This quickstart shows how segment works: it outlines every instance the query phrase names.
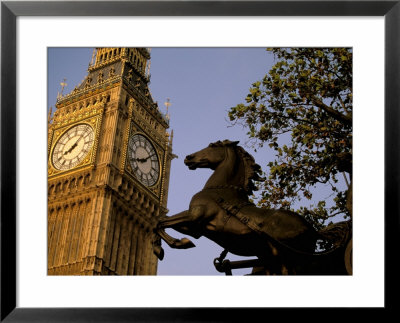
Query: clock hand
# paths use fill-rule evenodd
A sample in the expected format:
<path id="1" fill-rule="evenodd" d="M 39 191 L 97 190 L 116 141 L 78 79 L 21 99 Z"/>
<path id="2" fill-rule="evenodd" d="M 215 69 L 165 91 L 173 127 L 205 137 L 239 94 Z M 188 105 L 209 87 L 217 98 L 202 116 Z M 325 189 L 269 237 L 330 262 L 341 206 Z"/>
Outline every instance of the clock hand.
<path id="1" fill-rule="evenodd" d="M 149 155 L 149 156 L 144 159 L 147 160 L 156 154 L 151 154 L 153 155 Z"/>
<path id="2" fill-rule="evenodd" d="M 73 146 L 75 145 L 71 146 L 68 150 L 64 152 L 64 156 L 65 155 L 69 153 L 76 147 Z"/>
<path id="3" fill-rule="evenodd" d="M 149 157 L 143 158 L 136 158 L 136 161 L 142 162 L 142 163 L 146 162 L 149 158 L 155 155 L 156 154 L 152 154 L 152 155 L 147 156 Z"/>
<path id="4" fill-rule="evenodd" d="M 135 160 L 142 163 L 146 162 L 147 158 L 136 158 Z"/>
<path id="5" fill-rule="evenodd" d="M 70 148 L 70 149 L 65 152 L 64 153 L 65 156 L 67 153 L 73 152 L 72 151 L 78 144 L 78 143 L 82 138 L 81 136 Z"/>
<path id="6" fill-rule="evenodd" d="M 82 138 L 83 137 L 79 137 L 79 138 L 74 145 L 74 149 L 76 147 Z"/>

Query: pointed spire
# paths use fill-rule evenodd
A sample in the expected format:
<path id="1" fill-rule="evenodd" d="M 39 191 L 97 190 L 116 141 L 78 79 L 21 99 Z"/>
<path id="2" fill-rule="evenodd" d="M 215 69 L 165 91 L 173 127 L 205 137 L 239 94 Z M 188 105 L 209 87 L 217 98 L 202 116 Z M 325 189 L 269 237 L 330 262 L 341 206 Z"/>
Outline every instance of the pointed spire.
<path id="1" fill-rule="evenodd" d="M 165 117 L 168 121 L 170 118 L 169 112 L 168 110 L 171 105 L 170 100 L 170 98 L 167 98 L 167 100 L 164 104 L 166 107 L 166 112 Z"/>
<path id="2" fill-rule="evenodd" d="M 171 148 L 172 147 L 173 137 L 174 134 L 173 129 L 171 131 L 169 145 L 170 143 Z"/>
<path id="3" fill-rule="evenodd" d="M 150 72 L 151 60 L 148 60 L 147 67 L 146 65 L 146 70 L 145 74 L 146 78 L 149 78 L 150 76 Z"/>
<path id="4" fill-rule="evenodd" d="M 59 93 L 58 91 L 57 99 L 61 98 L 63 95 L 63 91 L 66 86 L 67 86 L 66 79 L 65 77 L 61 83 L 60 82 L 61 87 L 61 91 Z"/>
<path id="5" fill-rule="evenodd" d="M 96 48 L 94 48 L 92 54 L 91 62 L 89 63 L 89 67 L 93 66 L 94 65 L 94 61 L 96 54 Z"/>

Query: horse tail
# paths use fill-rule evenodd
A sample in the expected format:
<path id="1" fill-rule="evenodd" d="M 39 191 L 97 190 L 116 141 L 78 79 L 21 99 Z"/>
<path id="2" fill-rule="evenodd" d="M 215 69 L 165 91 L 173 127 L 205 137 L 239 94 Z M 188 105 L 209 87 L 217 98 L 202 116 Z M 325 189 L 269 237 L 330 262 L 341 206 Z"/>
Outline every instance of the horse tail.
<path id="1" fill-rule="evenodd" d="M 343 222 L 334 223 L 327 226 L 323 228 L 317 232 L 318 236 L 323 240 L 328 241 L 331 246 L 328 248 L 327 252 L 334 250 L 341 247 L 345 247 L 352 238 L 352 221 L 341 221 Z M 320 252 L 319 254 L 324 254 L 324 252 Z"/>

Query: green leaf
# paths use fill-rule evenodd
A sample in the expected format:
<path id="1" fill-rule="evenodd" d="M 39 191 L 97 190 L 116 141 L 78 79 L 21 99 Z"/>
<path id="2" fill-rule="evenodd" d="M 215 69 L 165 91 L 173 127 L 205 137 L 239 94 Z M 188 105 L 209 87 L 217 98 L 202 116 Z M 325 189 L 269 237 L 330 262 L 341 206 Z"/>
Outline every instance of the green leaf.
<path id="1" fill-rule="evenodd" d="M 351 152 L 352 127 L 345 123 L 331 111 L 351 117 L 352 113 L 352 50 L 348 48 L 268 48 L 275 57 L 275 63 L 261 80 L 253 82 L 244 103 L 239 104 L 228 112 L 229 119 L 235 125 L 244 127 L 249 137 L 254 139 L 254 148 L 276 150 L 275 160 L 267 163 L 267 167 L 264 171 L 268 174 L 261 188 L 263 199 L 259 204 L 269 207 L 291 207 L 295 201 L 303 203 L 297 210 L 316 226 L 320 226 L 327 221 L 331 215 L 340 212 L 349 215 L 345 205 L 345 188 L 341 188 L 336 177 L 338 170 L 338 154 Z M 329 180 L 332 194 L 327 200 L 313 201 L 313 190 L 319 181 L 326 184 Z M 316 98 L 330 109 L 324 109 L 319 105 L 314 105 Z"/>

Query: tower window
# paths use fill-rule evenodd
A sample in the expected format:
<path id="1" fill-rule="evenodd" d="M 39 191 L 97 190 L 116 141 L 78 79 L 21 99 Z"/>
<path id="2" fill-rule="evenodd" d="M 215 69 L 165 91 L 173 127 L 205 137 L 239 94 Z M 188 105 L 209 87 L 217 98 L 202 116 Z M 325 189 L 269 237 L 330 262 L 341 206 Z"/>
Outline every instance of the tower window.
<path id="1" fill-rule="evenodd" d="M 125 101 L 125 105 L 128 105 L 129 100 L 129 96 L 127 94 Z"/>
<path id="2" fill-rule="evenodd" d="M 72 189 L 73 187 L 74 189 L 76 185 L 76 181 L 75 178 L 73 178 L 70 183 L 69 187 Z"/>

